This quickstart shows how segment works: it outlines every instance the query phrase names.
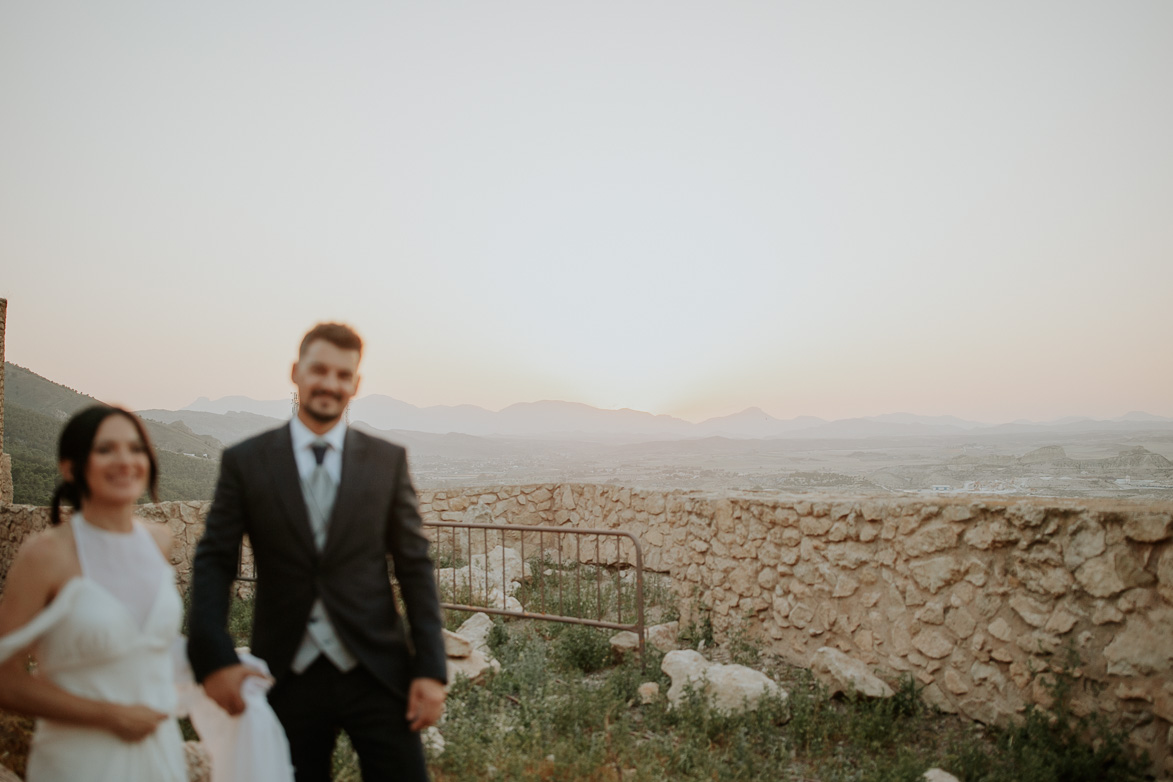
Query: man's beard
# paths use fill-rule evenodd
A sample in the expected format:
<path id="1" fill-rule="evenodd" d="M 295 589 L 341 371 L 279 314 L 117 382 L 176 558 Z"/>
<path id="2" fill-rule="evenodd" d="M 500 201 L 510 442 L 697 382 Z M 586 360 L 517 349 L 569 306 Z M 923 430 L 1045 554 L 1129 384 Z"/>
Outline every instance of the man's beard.
<path id="1" fill-rule="evenodd" d="M 307 415 L 320 423 L 330 423 L 340 419 L 346 408 L 344 405 L 337 414 L 327 414 L 318 412 L 312 408 L 312 405 L 308 404 L 303 406 Z M 331 394 L 317 394 L 310 398 L 311 404 L 315 396 L 325 396 L 339 402 L 342 400 Z"/>

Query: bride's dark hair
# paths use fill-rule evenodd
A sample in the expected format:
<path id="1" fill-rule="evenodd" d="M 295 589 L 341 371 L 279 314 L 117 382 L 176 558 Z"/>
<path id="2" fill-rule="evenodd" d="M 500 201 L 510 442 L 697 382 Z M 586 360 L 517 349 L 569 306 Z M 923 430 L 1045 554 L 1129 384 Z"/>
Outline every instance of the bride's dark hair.
<path id="1" fill-rule="evenodd" d="M 85 408 L 74 415 L 66 424 L 61 434 L 58 447 L 58 464 L 69 462 L 72 480 L 61 479 L 53 494 L 50 523 L 57 526 L 61 521 L 60 507 L 63 499 L 76 509 L 80 509 L 82 498 L 89 495 L 89 488 L 86 482 L 85 472 L 93 446 L 97 431 L 104 420 L 112 415 L 121 415 L 133 424 L 144 446 L 149 462 L 149 474 L 148 487 L 152 500 L 157 502 L 158 464 L 147 430 L 139 418 L 129 411 L 118 407 L 99 404 Z"/>

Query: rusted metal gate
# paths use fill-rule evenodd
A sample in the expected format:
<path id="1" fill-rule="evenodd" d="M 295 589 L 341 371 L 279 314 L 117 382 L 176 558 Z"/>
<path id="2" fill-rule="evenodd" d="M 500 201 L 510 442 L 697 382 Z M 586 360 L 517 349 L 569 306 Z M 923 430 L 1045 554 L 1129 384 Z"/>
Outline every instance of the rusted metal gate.
<path id="1" fill-rule="evenodd" d="M 436 569 L 437 584 L 442 594 L 466 597 L 468 601 L 448 600 L 440 602 L 444 609 L 552 621 L 633 632 L 637 635 L 641 660 L 644 655 L 645 635 L 642 549 L 637 538 L 627 531 L 465 522 L 426 521 L 423 526 L 432 543 L 433 558 L 440 564 L 455 565 Z M 237 581 L 255 582 L 255 568 L 247 543 L 243 541 L 238 554 Z M 517 589 L 510 584 L 517 575 L 532 586 L 526 599 L 529 605 L 511 609 L 509 599 Z M 522 568 L 510 568 L 508 550 L 515 552 Z M 541 570 L 534 574 L 531 562 L 537 562 Z M 494 562 L 493 552 L 500 552 Z"/>
<path id="2" fill-rule="evenodd" d="M 452 567 L 437 567 L 437 581 L 442 594 L 467 598 L 467 602 L 452 599 L 441 601 L 444 609 L 562 622 L 636 633 L 641 661 L 644 653 L 644 596 L 642 552 L 638 539 L 628 531 L 466 522 L 425 521 L 425 530 L 433 544 L 433 556 L 441 566 L 450 563 Z M 510 585 L 518 576 L 529 585 L 526 606 L 510 608 L 509 597 L 520 588 Z M 514 551 L 522 569 L 506 562 Z"/>

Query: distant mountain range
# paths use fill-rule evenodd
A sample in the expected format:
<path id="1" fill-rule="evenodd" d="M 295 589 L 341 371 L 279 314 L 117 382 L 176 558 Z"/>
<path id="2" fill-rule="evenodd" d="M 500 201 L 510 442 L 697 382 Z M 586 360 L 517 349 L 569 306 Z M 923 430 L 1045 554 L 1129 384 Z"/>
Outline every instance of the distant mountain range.
<path id="1" fill-rule="evenodd" d="M 408 447 L 420 485 L 438 486 L 569 480 L 674 487 L 789 489 L 817 486 L 915 491 L 938 485 L 980 484 L 991 490 L 1067 492 L 1064 496 L 1103 496 L 1124 491 L 1137 496 L 1161 496 L 1173 483 L 1168 457 L 1173 456 L 1173 419 L 1137 411 L 1111 420 L 1069 418 L 1046 422 L 1020 421 L 993 426 L 949 416 L 925 416 L 903 413 L 829 421 L 807 416 L 783 420 L 755 408 L 697 423 L 634 410 L 604 410 L 583 404 L 554 401 L 515 404 L 496 413 L 473 405 L 418 407 L 386 396 L 373 395 L 354 400 L 348 415 L 353 426 Z M 211 495 L 221 449 L 289 420 L 292 400 L 258 400 L 236 395 L 216 400 L 200 399 L 180 410 L 140 410 L 160 454 L 162 499 L 208 499 Z M 17 503 L 46 504 L 57 479 L 56 441 L 63 423 L 74 411 L 97 400 L 11 364 L 6 364 L 4 449 L 12 458 Z"/>
<path id="2" fill-rule="evenodd" d="M 1052 422 L 1017 422 L 995 426 L 948 416 L 925 416 L 903 413 L 831 421 L 809 416 L 780 420 L 755 407 L 735 414 L 694 423 L 678 418 L 628 409 L 606 410 L 579 403 L 549 400 L 511 405 L 498 412 L 470 405 L 420 407 L 378 393 L 353 400 L 349 419 L 376 429 L 441 434 L 456 433 L 476 436 L 592 440 L 669 440 L 720 437 L 736 439 L 859 439 L 873 437 L 928 437 L 971 433 L 1022 433 L 1044 431 L 1128 431 L 1140 428 L 1173 428 L 1173 419 L 1135 411 L 1113 420 L 1068 419 Z M 202 397 L 179 411 L 143 411 L 144 416 L 166 421 L 182 420 L 195 431 L 210 432 L 208 414 L 234 417 L 230 428 L 227 417 L 219 420 L 228 428 L 214 436 L 227 443 L 240 439 L 227 430 L 256 432 L 291 416 L 292 404 L 289 400 L 254 400 L 240 395 L 213 400 Z M 197 414 L 204 423 L 197 426 Z"/>

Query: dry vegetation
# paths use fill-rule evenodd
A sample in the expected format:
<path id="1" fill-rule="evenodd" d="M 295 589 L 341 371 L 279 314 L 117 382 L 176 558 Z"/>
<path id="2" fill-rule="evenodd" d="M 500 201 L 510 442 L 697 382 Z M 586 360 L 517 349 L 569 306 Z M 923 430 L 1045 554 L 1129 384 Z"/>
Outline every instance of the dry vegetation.
<path id="1" fill-rule="evenodd" d="M 33 720 L 31 719 L 0 711 L 0 764 L 16 773 L 22 778 L 24 777 L 33 728 Z"/>

